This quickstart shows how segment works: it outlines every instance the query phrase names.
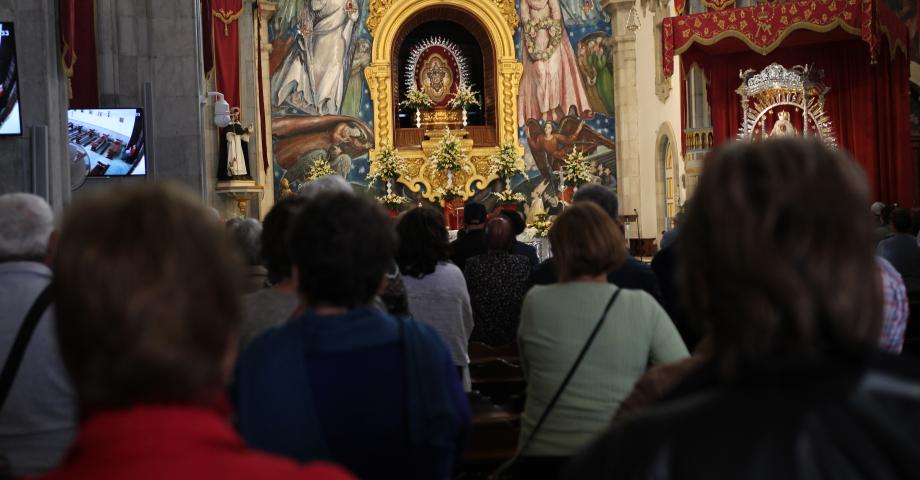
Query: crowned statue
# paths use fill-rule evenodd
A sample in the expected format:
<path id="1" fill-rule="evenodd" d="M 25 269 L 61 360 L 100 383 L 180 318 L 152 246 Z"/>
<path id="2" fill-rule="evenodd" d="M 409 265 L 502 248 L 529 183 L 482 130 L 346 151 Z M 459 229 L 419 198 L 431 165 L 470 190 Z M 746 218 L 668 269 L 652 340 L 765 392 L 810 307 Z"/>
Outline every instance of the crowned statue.
<path id="1" fill-rule="evenodd" d="M 780 137 L 797 136 L 799 133 L 790 120 L 790 113 L 786 111 L 780 111 L 777 116 L 777 118 L 769 135 L 769 137 Z"/>

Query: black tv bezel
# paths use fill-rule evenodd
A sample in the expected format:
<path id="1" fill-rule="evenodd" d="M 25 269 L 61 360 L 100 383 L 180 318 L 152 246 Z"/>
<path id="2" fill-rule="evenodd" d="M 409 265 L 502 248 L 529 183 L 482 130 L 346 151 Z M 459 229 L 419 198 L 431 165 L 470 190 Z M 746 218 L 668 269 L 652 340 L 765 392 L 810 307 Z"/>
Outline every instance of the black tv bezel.
<path id="1" fill-rule="evenodd" d="M 92 176 L 87 174 L 86 181 L 91 181 L 94 179 L 129 179 L 133 178 L 138 179 L 146 179 L 149 175 L 149 164 L 147 156 L 147 144 L 149 140 L 147 133 L 147 113 L 145 107 L 124 106 L 120 107 L 92 108 L 68 108 L 67 113 L 74 111 L 95 111 L 126 110 L 133 110 L 141 112 L 143 121 L 144 121 L 142 128 L 144 135 L 144 153 L 145 169 L 147 169 L 144 174 L 135 175 L 130 173 L 121 175 L 104 175 Z M 133 172 L 137 165 L 136 163 L 130 171 Z M 69 114 L 67 120 L 69 123 Z"/>
<path id="2" fill-rule="evenodd" d="M 15 89 L 17 96 L 19 123 L 19 129 L 18 133 L 0 133 L 0 138 L 15 137 L 23 137 L 25 129 L 23 123 L 22 101 L 21 88 L 19 76 L 20 65 L 15 33 L 16 35 L 15 22 L 11 21 L 6 21 L 0 20 L 0 24 L 9 25 L 11 29 L 11 37 L 14 45 L 13 50 L 13 57 L 16 63 L 15 82 L 14 80 Z"/>

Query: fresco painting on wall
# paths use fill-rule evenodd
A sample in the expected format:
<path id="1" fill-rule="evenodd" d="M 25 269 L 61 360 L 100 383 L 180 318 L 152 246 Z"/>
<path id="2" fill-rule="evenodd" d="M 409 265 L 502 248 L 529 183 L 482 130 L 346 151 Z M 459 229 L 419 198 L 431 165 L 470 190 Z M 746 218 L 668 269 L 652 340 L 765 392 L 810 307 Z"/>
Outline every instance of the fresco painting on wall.
<path id="1" fill-rule="evenodd" d="M 280 196 L 298 191 L 315 161 L 325 161 L 337 172 L 353 183 L 366 186 L 367 152 L 373 146 L 372 109 L 363 70 L 370 62 L 370 37 L 364 26 L 367 10 L 366 0 L 329 0 L 322 2 L 299 0 L 281 0 L 269 26 L 269 37 L 273 47 L 270 63 L 271 80 L 272 130 L 275 164 L 275 191 Z"/>
<path id="2" fill-rule="evenodd" d="M 514 188 L 531 200 L 526 209 L 529 216 L 542 209 L 551 213 L 555 208 L 560 189 L 559 172 L 565 157 L 576 148 L 594 163 L 598 182 L 616 189 L 616 173 L 612 38 L 610 19 L 595 0 L 519 0 L 520 26 L 516 38 L 519 55 L 524 66 L 519 95 L 519 119 L 521 141 L 525 148 L 525 162 L 532 167 L 528 178 L 519 178 Z"/>
<path id="3" fill-rule="evenodd" d="M 365 28 L 369 0 L 279 0 L 278 9 L 269 26 L 269 35 L 273 48 L 270 61 L 276 195 L 297 193 L 314 162 L 325 161 L 355 186 L 367 187 L 367 151 L 373 147 L 373 108 L 362 69 L 370 64 L 372 39 Z M 610 19 L 595 0 L 518 0 L 521 22 L 515 37 L 519 59 L 524 64 L 519 101 L 519 135 L 530 171 L 514 179 L 512 187 L 530 199 L 528 208 L 558 209 L 558 171 L 564 157 L 576 148 L 594 162 L 599 182 L 616 188 L 616 174 L 613 76 Z M 491 205 L 495 201 L 489 192 L 481 192 L 474 197 Z"/>

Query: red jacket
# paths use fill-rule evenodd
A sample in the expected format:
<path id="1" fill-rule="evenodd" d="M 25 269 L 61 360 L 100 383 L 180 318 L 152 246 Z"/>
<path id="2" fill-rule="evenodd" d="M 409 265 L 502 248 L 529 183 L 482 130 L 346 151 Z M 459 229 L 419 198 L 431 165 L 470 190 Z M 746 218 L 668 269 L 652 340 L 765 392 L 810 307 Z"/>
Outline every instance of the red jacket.
<path id="1" fill-rule="evenodd" d="M 63 464 L 44 478 L 48 480 L 79 479 L 105 480 L 112 479 L 152 480 L 213 479 L 229 480 L 238 479 L 282 479 L 349 480 L 354 477 L 334 465 L 314 463 L 302 466 L 282 458 L 247 449 L 240 437 L 214 410 L 190 407 L 163 407 L 145 406 L 94 415 L 84 423 Z"/>

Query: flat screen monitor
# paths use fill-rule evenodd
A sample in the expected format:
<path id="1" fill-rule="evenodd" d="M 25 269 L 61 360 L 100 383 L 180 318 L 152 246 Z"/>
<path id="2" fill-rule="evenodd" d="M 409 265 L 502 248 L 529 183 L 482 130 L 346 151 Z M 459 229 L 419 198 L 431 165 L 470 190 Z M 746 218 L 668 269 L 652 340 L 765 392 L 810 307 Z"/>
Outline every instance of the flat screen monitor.
<path id="1" fill-rule="evenodd" d="M 125 109 L 73 109 L 68 111 L 68 133 L 70 157 L 74 163 L 85 168 L 86 175 L 91 177 L 140 176 L 146 175 L 145 137 L 143 109 L 138 108 Z"/>
<path id="2" fill-rule="evenodd" d="M 19 96 L 18 73 L 18 65 L 15 44 L 14 26 L 12 22 L 0 22 L 0 136 L 22 134 L 22 127 Z"/>

